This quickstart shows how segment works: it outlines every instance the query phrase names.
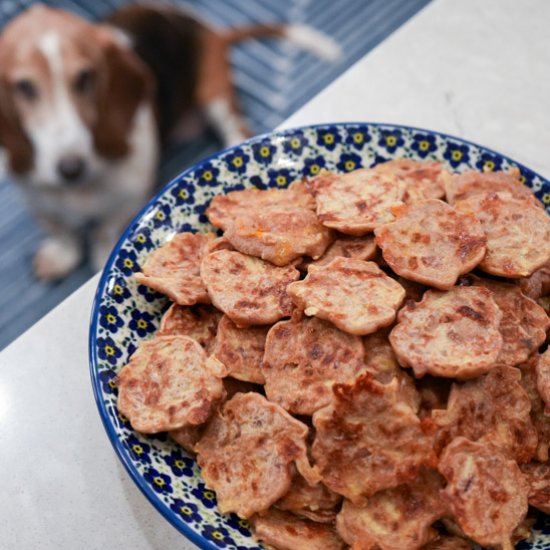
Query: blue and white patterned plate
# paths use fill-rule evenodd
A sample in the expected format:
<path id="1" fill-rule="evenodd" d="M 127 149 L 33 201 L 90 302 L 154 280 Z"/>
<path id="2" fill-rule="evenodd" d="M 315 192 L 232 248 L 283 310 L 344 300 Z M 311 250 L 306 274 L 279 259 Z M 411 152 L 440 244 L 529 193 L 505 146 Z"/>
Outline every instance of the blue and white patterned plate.
<path id="1" fill-rule="evenodd" d="M 162 515 L 186 536 L 203 549 L 261 549 L 251 536 L 247 522 L 234 515 L 222 515 L 217 511 L 214 493 L 205 487 L 195 461 L 164 435 L 146 437 L 133 431 L 128 420 L 117 412 L 116 375 L 140 343 L 153 335 L 167 306 L 167 299 L 135 282 L 133 275 L 151 252 L 178 232 L 212 230 L 203 212 L 213 196 L 248 187 L 261 189 L 283 187 L 303 176 L 313 176 L 324 168 L 342 173 L 394 158 L 430 159 L 442 161 L 453 170 L 505 170 L 514 165 L 520 169 L 524 183 L 533 189 L 537 197 L 546 205 L 550 205 L 550 183 L 529 169 L 489 149 L 436 132 L 399 126 L 363 123 L 307 127 L 256 137 L 236 147 L 223 151 L 187 170 L 169 184 L 139 213 L 118 242 L 107 264 L 97 290 L 91 321 L 89 347 L 92 383 L 99 411 L 109 437 L 119 457 L 137 485 Z M 534 542 L 519 544 L 520 549 L 550 549 L 550 519 L 541 519 L 535 527 Z"/>

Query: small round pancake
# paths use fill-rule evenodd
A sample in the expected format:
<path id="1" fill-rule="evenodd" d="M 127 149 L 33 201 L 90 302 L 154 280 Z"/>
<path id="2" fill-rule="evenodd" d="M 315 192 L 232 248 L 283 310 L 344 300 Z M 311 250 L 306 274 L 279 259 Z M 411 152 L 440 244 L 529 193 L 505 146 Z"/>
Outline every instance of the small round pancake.
<path id="1" fill-rule="evenodd" d="M 417 390 L 413 379 L 399 364 L 390 343 L 388 339 L 389 331 L 386 329 L 364 337 L 363 342 L 365 350 L 365 355 L 364 360 L 367 370 L 372 373 L 375 379 L 379 382 L 385 384 L 389 383 L 393 378 L 397 379 L 400 386 L 400 390 L 404 399 L 415 412 L 418 412 L 420 404 L 420 396 Z"/>
<path id="2" fill-rule="evenodd" d="M 539 356 L 536 366 L 537 389 L 541 398 L 545 404 L 545 414 L 550 415 L 550 349 L 549 349 Z"/>
<path id="3" fill-rule="evenodd" d="M 321 266 L 330 263 L 333 259 L 338 257 L 353 258 L 366 261 L 372 259 L 376 253 L 376 245 L 374 241 L 374 237 L 370 235 L 359 237 L 348 236 L 342 235 L 338 235 L 334 241 L 327 249 L 325 253 L 317 260 L 308 260 L 304 261 L 298 266 L 300 270 L 305 271 L 312 265 Z"/>
<path id="4" fill-rule="evenodd" d="M 317 206 L 317 215 L 324 225 L 350 235 L 364 235 L 372 231 L 379 226 L 393 221 L 394 217 L 392 210 L 402 205 L 406 187 L 405 183 L 394 175 L 369 169 L 360 169 L 355 171 L 340 175 L 327 173 L 317 177 L 309 182 L 314 194 Z"/>
<path id="5" fill-rule="evenodd" d="M 271 509 L 265 514 L 255 516 L 251 521 L 253 528 L 254 537 L 265 544 L 270 548 L 280 550 L 343 550 L 347 548 L 344 542 L 340 539 L 332 526 L 318 523 L 306 519 L 302 519 L 290 513 Z"/>
<path id="6" fill-rule="evenodd" d="M 166 295 L 172 300 L 181 305 L 192 305 L 196 303 L 210 303 L 210 299 L 200 276 L 200 264 L 205 248 L 214 238 L 214 234 L 188 233 L 181 233 L 174 236 L 172 240 L 153 252 L 146 261 L 142 268 L 142 273 L 136 273 L 135 277 L 138 282 Z"/>
<path id="7" fill-rule="evenodd" d="M 390 325 L 394 321 L 396 313 L 405 296 L 405 291 L 402 286 L 382 271 L 377 264 L 351 258 L 338 257 L 323 266 L 311 266 L 305 279 L 288 285 L 287 291 L 293 302 L 309 316 L 315 316 L 329 321 L 342 330 L 351 334 L 362 335 L 373 333 L 380 328 Z"/>
<path id="8" fill-rule="evenodd" d="M 369 498 L 364 505 L 356 505 L 346 499 L 337 518 L 337 531 L 344 540 L 354 548 L 389 550 L 416 550 L 437 537 L 437 532 L 431 527 L 432 523 L 445 514 L 445 508 L 439 494 L 443 484 L 441 476 L 435 470 L 424 470 L 415 481 L 390 489 L 381 491 Z"/>
<path id="9" fill-rule="evenodd" d="M 210 305 L 196 305 L 191 307 L 181 306 L 177 304 L 173 304 L 163 316 L 158 336 L 177 335 L 187 336 L 197 341 L 208 354 L 216 336 L 218 324 L 222 316 L 222 314 Z"/>
<path id="10" fill-rule="evenodd" d="M 550 464 L 533 462 L 521 466 L 521 470 L 526 478 L 529 485 L 529 505 L 541 511 L 546 514 L 550 514 Z"/>
<path id="11" fill-rule="evenodd" d="M 314 318 L 304 318 L 298 321 L 282 321 L 273 326 L 268 332 L 262 366 L 262 372 L 266 380 L 265 389 L 267 397 L 290 412 L 296 414 L 310 415 L 331 401 L 333 384 L 353 380 L 366 369 L 363 363 L 364 348 L 360 338 L 344 333 L 328 323 Z"/>
<path id="12" fill-rule="evenodd" d="M 211 352 L 212 356 L 227 367 L 228 375 L 239 380 L 260 384 L 265 382 L 260 366 L 263 358 L 266 338 L 269 327 L 258 327 L 238 328 L 225 314 L 219 323 L 214 345 Z"/>
<path id="13" fill-rule="evenodd" d="M 545 415 L 545 405 L 540 396 L 537 386 L 537 365 L 539 358 L 537 353 L 526 362 L 520 366 L 521 374 L 521 384 L 527 393 L 531 401 L 531 410 L 530 412 L 531 420 L 538 434 L 538 444 L 535 459 L 540 462 L 547 462 L 549 459 L 550 437 L 550 415 Z"/>
<path id="14" fill-rule="evenodd" d="M 295 182 L 286 189 L 271 189 L 267 190 L 249 189 L 231 192 L 224 195 L 219 195 L 214 197 L 206 211 L 209 221 L 216 227 L 226 230 L 235 218 L 245 215 L 252 211 L 261 211 L 268 207 L 291 208 L 303 208 L 314 211 L 316 206 L 314 198 L 303 182 Z"/>
<path id="15" fill-rule="evenodd" d="M 205 256 L 201 264 L 201 275 L 214 305 L 228 316 L 237 326 L 242 327 L 258 324 L 271 324 L 292 313 L 293 305 L 286 292 L 287 285 L 299 278 L 299 272 L 294 266 L 277 267 L 260 259 L 234 251 L 222 250 Z"/>
<path id="16" fill-rule="evenodd" d="M 464 199 L 477 195 L 489 192 L 508 193 L 514 197 L 520 199 L 537 200 L 530 189 L 521 183 L 519 171 L 515 170 L 510 172 L 494 171 L 487 172 L 469 171 L 459 174 L 452 174 L 445 175 L 443 179 L 447 201 L 451 204 Z"/>
<path id="17" fill-rule="evenodd" d="M 454 207 L 463 212 L 474 214 L 480 222 L 487 237 L 486 254 L 479 266 L 483 271 L 495 275 L 510 278 L 527 277 L 550 260 L 550 216 L 530 199 L 518 199 L 507 193 L 486 193 L 475 195 L 455 203 Z"/>
<path id="18" fill-rule="evenodd" d="M 484 444 L 470 441 L 462 437 L 458 437 L 443 451 L 438 468 L 448 482 L 441 496 L 446 501 L 459 525 L 466 535 L 482 546 L 498 547 L 512 550 L 511 538 L 516 527 L 520 524 L 527 514 L 529 486 L 515 461 L 504 456 L 497 448 Z"/>
<path id="19" fill-rule="evenodd" d="M 373 169 L 382 173 L 387 173 L 392 174 L 405 182 L 406 188 L 404 200 L 407 203 L 417 202 L 429 199 L 439 199 L 445 196 L 443 173 L 444 173 L 443 166 L 440 162 L 430 161 L 426 161 L 422 162 L 409 159 L 397 159 L 378 164 Z"/>
<path id="20" fill-rule="evenodd" d="M 290 486 L 295 464 L 301 474 L 312 484 L 317 482 L 318 478 L 310 467 L 306 454 L 306 439 L 308 427 L 292 417 L 277 405 L 268 401 L 260 394 L 251 392 L 237 394 L 223 405 L 219 413 L 212 417 L 201 439 L 195 447 L 205 484 L 216 492 L 219 512 L 223 513 L 234 512 L 244 519 L 266 510 L 287 492 Z"/>
<path id="21" fill-rule="evenodd" d="M 432 199 L 410 205 L 402 209 L 396 221 L 375 229 L 376 243 L 381 248 L 384 259 L 394 272 L 408 279 L 444 290 L 451 288 L 456 282 L 459 276 L 472 270 L 484 258 L 486 238 L 483 229 L 473 214 L 465 214 L 440 200 Z"/>
<path id="22" fill-rule="evenodd" d="M 223 397 L 224 391 L 221 379 L 226 375 L 225 369 L 222 365 L 208 360 L 202 347 L 194 340 L 185 336 L 159 336 L 141 344 L 128 363 L 118 374 L 118 410 L 129 419 L 133 428 L 141 433 L 155 433 L 177 429 L 185 426 L 202 424 L 207 419 L 214 404 Z"/>
<path id="23" fill-rule="evenodd" d="M 486 374 L 463 384 L 453 384 L 446 410 L 432 410 L 432 418 L 438 427 L 436 438 L 436 450 L 441 450 L 457 437 L 462 436 L 472 441 L 488 442 L 494 446 L 499 448 L 508 456 L 521 463 L 529 462 L 536 453 L 538 441 L 537 432 L 530 418 L 531 402 L 529 396 L 520 384 L 521 374 L 517 368 L 501 366 L 494 368 Z"/>
<path id="24" fill-rule="evenodd" d="M 502 315 L 489 290 L 481 287 L 454 287 L 446 292 L 430 290 L 425 293 L 421 302 L 408 301 L 398 314 L 398 323 L 389 335 L 390 342 L 402 366 L 413 368 L 415 376 L 420 378 L 427 373 L 437 376 L 464 379 L 479 376 L 493 367 L 502 347 L 502 337 L 498 329 Z"/>
<path id="25" fill-rule="evenodd" d="M 170 431 L 169 434 L 176 442 L 188 452 L 195 455 L 195 445 L 200 440 L 205 429 L 205 423 L 198 426 L 185 426 L 176 430 Z M 236 393 L 242 393 L 255 392 L 259 391 L 262 387 L 251 383 L 240 381 L 230 377 L 223 378 L 224 395 L 221 400 L 217 402 L 216 407 L 211 414 L 215 414 L 223 402 L 230 400 Z"/>
<path id="26" fill-rule="evenodd" d="M 297 473 L 293 479 L 292 484 L 287 494 L 275 504 L 278 509 L 291 512 L 295 514 L 319 523 L 333 523 L 336 517 L 337 510 L 342 500 L 341 496 L 333 492 L 320 482 L 312 486 L 300 475 Z"/>
<path id="27" fill-rule="evenodd" d="M 421 466 L 436 466 L 436 457 L 432 448 L 433 438 L 425 433 L 425 426 L 405 401 L 400 391 L 398 382 L 395 378 L 388 384 L 379 384 L 370 373 L 365 373 L 353 383 L 334 385 L 332 403 L 316 412 L 313 417 L 316 434 L 311 452 L 321 475 L 321 479 L 326 486 L 355 503 L 360 503 L 377 492 L 397 486 L 414 480 Z"/>
<path id="28" fill-rule="evenodd" d="M 499 326 L 499 330 L 503 338 L 503 345 L 496 362 L 500 365 L 515 366 L 526 361 L 529 356 L 536 351 L 546 341 L 546 332 L 550 327 L 550 319 L 543 308 L 531 299 L 523 295 L 518 286 L 474 277 L 469 277 L 475 286 L 482 286 L 491 290 L 494 299 L 502 314 L 502 319 Z"/>
<path id="29" fill-rule="evenodd" d="M 224 236 L 238 251 L 261 258 L 279 266 L 284 266 L 305 255 L 317 258 L 323 254 L 332 240 L 331 230 L 322 225 L 314 212 L 305 208 L 283 208 L 270 207 L 259 210 L 252 210 L 235 218 L 228 226 Z"/>

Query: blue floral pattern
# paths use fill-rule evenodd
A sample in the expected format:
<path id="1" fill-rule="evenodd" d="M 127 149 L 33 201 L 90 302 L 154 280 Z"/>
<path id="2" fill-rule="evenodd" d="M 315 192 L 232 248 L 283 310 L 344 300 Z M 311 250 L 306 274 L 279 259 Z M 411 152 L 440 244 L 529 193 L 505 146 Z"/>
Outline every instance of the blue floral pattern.
<path id="1" fill-rule="evenodd" d="M 364 149 L 365 145 L 366 144 L 371 141 L 371 136 L 367 127 L 365 126 L 351 126 L 346 129 L 346 136 L 345 143 L 351 145 L 353 149 L 360 151 Z"/>
<path id="2" fill-rule="evenodd" d="M 487 152 L 481 154 L 478 161 L 476 163 L 476 169 L 482 171 L 497 171 L 501 169 L 502 162 L 499 156 Z"/>
<path id="3" fill-rule="evenodd" d="M 129 323 L 129 327 L 132 331 L 136 332 L 138 336 L 143 338 L 145 336 L 149 333 L 154 332 L 156 329 L 155 325 L 153 322 L 153 316 L 149 312 L 145 311 L 140 311 L 136 309 L 131 312 L 131 319 Z"/>
<path id="4" fill-rule="evenodd" d="M 271 141 L 266 139 L 252 145 L 252 151 L 254 160 L 258 162 L 264 164 L 270 164 L 276 151 L 275 145 L 271 143 Z"/>
<path id="5" fill-rule="evenodd" d="M 143 215 L 133 222 L 107 266 L 99 287 L 93 317 L 90 346 L 92 378 L 101 414 L 117 451 L 132 471 L 143 491 L 173 525 L 186 534 L 194 533 L 202 548 L 260 549 L 259 545 L 252 539 L 247 522 L 232 514 L 222 515 L 217 511 L 215 494 L 205 486 L 194 460 L 164 434 L 146 437 L 133 431 L 127 419 L 118 412 L 116 376 L 143 340 L 150 338 L 159 323 L 167 302 L 136 282 L 134 276 L 151 252 L 178 231 L 213 231 L 204 213 L 213 195 L 247 187 L 266 188 L 281 188 L 302 177 L 314 177 L 324 169 L 342 172 L 361 167 L 367 167 L 394 158 L 430 159 L 442 161 L 448 168 L 461 172 L 469 169 L 503 170 L 518 166 L 523 180 L 550 209 L 550 184 L 530 170 L 494 152 L 442 134 L 396 126 L 369 124 L 344 124 L 299 129 L 252 140 L 212 158 L 185 172 L 153 199 Z M 550 520 L 546 518 L 535 525 L 533 542 L 520 543 L 521 550 L 550 549 Z"/>
<path id="6" fill-rule="evenodd" d="M 198 169 L 196 175 L 196 179 L 201 186 L 206 186 L 217 187 L 219 184 L 217 179 L 219 175 L 220 170 L 210 162 L 206 162 Z M 189 188 L 193 188 L 192 182 L 184 181 L 181 183 L 186 183 Z"/>
<path id="7" fill-rule="evenodd" d="M 343 153 L 339 161 L 336 166 L 340 172 L 349 172 L 363 167 L 361 158 L 358 154 L 352 153 Z"/>
<path id="8" fill-rule="evenodd" d="M 337 128 L 333 127 L 330 127 L 326 129 L 319 129 L 317 136 L 317 144 L 325 148 L 329 151 L 334 151 L 337 146 L 342 140 Z"/>
<path id="9" fill-rule="evenodd" d="M 467 145 L 458 143 L 450 142 L 447 146 L 443 155 L 443 158 L 450 164 L 451 168 L 456 169 L 462 164 L 467 164 L 470 159 L 469 148 Z"/>
<path id="10" fill-rule="evenodd" d="M 140 251 L 144 249 L 148 250 L 152 250 L 154 246 L 151 237 L 151 229 L 147 227 L 141 227 L 134 235 L 132 241 L 134 246 L 136 250 Z"/>
<path id="11" fill-rule="evenodd" d="M 244 174 L 247 169 L 247 164 L 250 157 L 240 148 L 236 148 L 230 153 L 225 156 L 225 160 L 227 168 L 232 172 L 240 174 Z"/>
<path id="12" fill-rule="evenodd" d="M 437 150 L 436 137 L 431 134 L 416 134 L 413 139 L 411 146 L 412 150 L 416 152 L 421 159 L 425 159 L 429 154 Z"/>
<path id="13" fill-rule="evenodd" d="M 405 142 L 404 140 L 402 131 L 399 129 L 381 129 L 378 144 L 382 147 L 389 153 L 393 153 L 399 148 L 403 146 Z"/>
<path id="14" fill-rule="evenodd" d="M 99 324 L 109 332 L 116 333 L 120 327 L 124 325 L 122 318 L 118 314 L 116 306 L 110 306 L 102 305 L 99 310 Z"/>
<path id="15" fill-rule="evenodd" d="M 195 191 L 193 186 L 183 182 L 181 184 L 173 188 L 170 192 L 175 200 L 175 204 L 179 206 L 185 204 L 193 204 Z"/>

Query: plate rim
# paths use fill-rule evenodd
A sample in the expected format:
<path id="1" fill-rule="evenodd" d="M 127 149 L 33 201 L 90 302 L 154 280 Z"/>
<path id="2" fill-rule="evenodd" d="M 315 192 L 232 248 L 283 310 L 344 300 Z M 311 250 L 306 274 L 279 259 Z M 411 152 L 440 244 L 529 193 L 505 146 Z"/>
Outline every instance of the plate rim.
<path id="1" fill-rule="evenodd" d="M 413 126 L 392 123 L 355 121 L 321 123 L 292 127 L 256 135 L 238 144 L 224 148 L 185 169 L 161 187 L 133 217 L 115 244 L 103 269 L 95 291 L 91 309 L 88 336 L 88 348 L 89 370 L 95 402 L 104 428 L 117 456 L 132 480 L 149 502 L 169 523 L 174 528 L 202 550 L 219 550 L 219 547 L 209 541 L 185 524 L 175 524 L 174 516 L 158 497 L 152 488 L 145 483 L 126 452 L 112 425 L 104 402 L 101 397 L 101 384 L 99 378 L 94 374 L 98 372 L 97 347 L 97 327 L 100 303 L 112 266 L 123 244 L 135 226 L 143 216 L 173 185 L 191 172 L 235 149 L 269 139 L 311 129 L 362 126 L 419 132 L 434 136 L 438 136 L 472 146 L 499 157 L 515 165 L 522 171 L 528 171 L 550 187 L 550 180 L 518 161 L 493 149 L 469 140 L 444 132 Z"/>

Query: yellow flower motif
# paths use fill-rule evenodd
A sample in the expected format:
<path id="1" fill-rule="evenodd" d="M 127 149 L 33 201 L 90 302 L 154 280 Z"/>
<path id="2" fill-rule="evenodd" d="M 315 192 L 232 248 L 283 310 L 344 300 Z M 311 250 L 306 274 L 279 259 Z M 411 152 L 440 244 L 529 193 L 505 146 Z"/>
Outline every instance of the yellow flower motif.
<path id="1" fill-rule="evenodd" d="M 128 269 L 132 269 L 134 267 L 134 263 L 131 259 L 127 258 L 124 261 L 124 267 Z"/>
<path id="2" fill-rule="evenodd" d="M 190 515 L 192 514 L 192 510 L 187 506 L 183 506 L 180 508 L 180 512 L 185 515 Z"/>
<path id="3" fill-rule="evenodd" d="M 136 240 L 140 243 L 142 244 L 146 242 L 146 239 L 144 235 L 142 234 L 141 234 L 137 236 Z"/>
<path id="4" fill-rule="evenodd" d="M 430 145 L 429 141 L 423 140 L 419 143 L 419 149 L 422 151 L 426 151 L 429 149 Z"/>
<path id="5" fill-rule="evenodd" d="M 278 186 L 283 186 L 286 184 L 287 180 L 285 176 L 281 175 L 280 175 L 276 177 L 276 182 Z"/>
<path id="6" fill-rule="evenodd" d="M 143 330 L 147 328 L 148 326 L 148 325 L 147 321 L 143 320 L 144 319 L 139 319 L 137 322 L 137 326 L 138 328 Z"/>
<path id="7" fill-rule="evenodd" d="M 312 164 L 314 165 L 311 165 L 310 170 L 313 175 L 317 175 L 320 171 L 320 166 L 316 164 Z"/>
<path id="8" fill-rule="evenodd" d="M 106 318 L 109 324 L 115 324 L 117 319 L 116 316 L 110 313 L 106 316 Z"/>
<path id="9" fill-rule="evenodd" d="M 386 144 L 391 147 L 395 146 L 397 142 L 397 138 L 395 136 L 391 135 L 387 136 L 386 135 L 385 141 L 386 139 Z"/>
<path id="10" fill-rule="evenodd" d="M 123 289 L 121 285 L 117 284 L 115 284 L 113 288 L 113 290 L 114 294 L 121 295 L 123 294 Z"/>
<path id="11" fill-rule="evenodd" d="M 209 182 L 213 179 L 213 175 L 211 171 L 208 170 L 204 172 L 202 176 L 205 181 Z"/>
<path id="12" fill-rule="evenodd" d="M 165 219 L 165 215 L 162 211 L 158 211 L 155 215 L 156 219 L 158 219 L 160 221 L 164 221 Z"/>
<path id="13" fill-rule="evenodd" d="M 114 379 L 110 379 L 108 382 L 109 387 L 114 390 L 115 388 L 116 390 L 117 385 Z"/>
<path id="14" fill-rule="evenodd" d="M 213 500 L 215 499 L 215 495 L 214 492 L 207 490 L 203 492 L 203 494 L 206 499 L 209 500 Z"/>
<path id="15" fill-rule="evenodd" d="M 520 174 L 520 180 L 521 184 L 525 184 L 526 183 L 526 179 L 524 175 L 522 174 Z"/>
<path id="16" fill-rule="evenodd" d="M 296 138 L 293 138 L 290 142 L 291 147 L 294 149 L 298 149 L 300 146 L 300 140 Z"/>
<path id="17" fill-rule="evenodd" d="M 115 354 L 115 350 L 112 346 L 108 345 L 104 348 L 105 353 L 109 356 L 114 356 Z"/>
<path id="18" fill-rule="evenodd" d="M 185 462 L 179 459 L 175 461 L 174 460 L 174 465 L 179 469 L 183 469 L 185 466 Z"/>
<path id="19" fill-rule="evenodd" d="M 165 482 L 161 477 L 158 476 L 153 479 L 153 480 L 156 485 L 162 488 L 163 487 L 164 487 L 166 483 Z"/>
<path id="20" fill-rule="evenodd" d="M 550 193 L 545 193 L 543 196 L 543 200 L 544 204 L 550 204 Z"/>
<path id="21" fill-rule="evenodd" d="M 185 189 L 181 189 L 178 194 L 179 197 L 183 200 L 184 200 L 188 199 L 189 195 L 188 191 Z"/>
<path id="22" fill-rule="evenodd" d="M 353 161 L 349 160 L 345 162 L 344 166 L 346 171 L 351 171 L 355 169 L 356 165 L 357 164 Z"/>
<path id="23" fill-rule="evenodd" d="M 358 132 L 353 135 L 353 140 L 356 144 L 360 144 L 363 143 L 364 139 L 364 135 L 363 134 Z"/>
<path id="24" fill-rule="evenodd" d="M 463 156 L 463 153 L 459 150 L 453 150 L 452 155 L 451 155 L 453 160 L 457 162 L 461 160 Z"/>
<path id="25" fill-rule="evenodd" d="M 262 146 L 260 150 L 260 155 L 265 158 L 269 156 L 270 152 L 269 148 L 266 146 Z"/>
<path id="26" fill-rule="evenodd" d="M 326 134 L 323 138 L 325 144 L 330 145 L 334 143 L 334 135 L 330 134 Z"/>
<path id="27" fill-rule="evenodd" d="M 240 527 L 245 528 L 243 529 L 248 529 L 250 528 L 250 524 L 247 520 L 243 519 L 239 519 L 238 523 Z"/>
<path id="28" fill-rule="evenodd" d="M 138 455 L 140 455 L 144 453 L 143 448 L 142 446 L 138 444 L 134 444 L 132 447 L 133 452 Z"/>
<path id="29" fill-rule="evenodd" d="M 236 157 L 232 160 L 232 164 L 236 167 L 239 168 L 243 166 L 243 159 L 240 157 Z"/>
<path id="30" fill-rule="evenodd" d="M 486 160 L 483 166 L 483 170 L 487 172 L 488 171 L 493 171 L 495 168 L 495 163 L 492 161 L 490 160 Z"/>
<path id="31" fill-rule="evenodd" d="M 127 418 L 123 414 L 119 412 L 117 415 L 119 419 L 123 424 L 127 424 L 129 422 Z"/>
<path id="32" fill-rule="evenodd" d="M 212 537 L 218 540 L 222 540 L 223 538 L 223 534 L 221 532 L 217 531 L 213 531 L 212 533 Z"/>

